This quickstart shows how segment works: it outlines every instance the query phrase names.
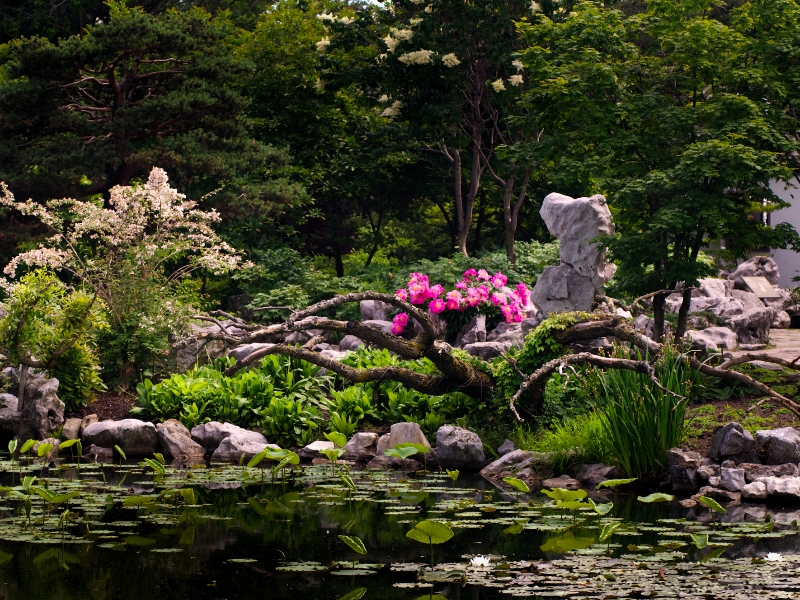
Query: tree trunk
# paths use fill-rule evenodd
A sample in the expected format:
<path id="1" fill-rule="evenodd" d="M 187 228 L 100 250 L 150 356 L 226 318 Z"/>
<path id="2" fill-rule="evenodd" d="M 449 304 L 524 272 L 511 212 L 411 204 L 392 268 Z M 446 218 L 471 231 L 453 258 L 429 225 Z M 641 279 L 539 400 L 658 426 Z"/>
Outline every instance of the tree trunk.
<path id="1" fill-rule="evenodd" d="M 27 378 L 29 367 L 23 364 L 19 364 L 18 369 L 18 378 L 19 382 L 18 391 L 18 405 L 17 410 L 21 412 L 24 408 L 24 402 L 25 394 L 26 390 Z"/>
<path id="2" fill-rule="evenodd" d="M 511 201 L 515 177 L 511 176 L 506 183 L 503 197 L 504 209 L 505 237 L 507 258 L 513 267 L 516 264 L 515 241 L 515 235 L 518 224 L 520 210 L 527 193 L 527 189 L 530 177 L 532 171 L 532 167 L 528 167 L 525 171 L 519 192 L 516 201 L 512 208 Z"/>
<path id="3" fill-rule="evenodd" d="M 677 327 L 674 338 L 676 342 L 682 338 L 687 328 L 688 315 L 690 309 L 692 289 L 685 289 L 682 293 L 682 303 L 679 310 Z"/>
<path id="4" fill-rule="evenodd" d="M 342 253 L 340 249 L 336 248 L 334 251 L 335 268 L 337 277 L 344 277 L 344 270 Z"/>
<path id="5" fill-rule="evenodd" d="M 666 294 L 658 294 L 653 297 L 654 323 L 654 337 L 656 341 L 661 342 L 664 336 L 664 326 L 665 304 Z"/>

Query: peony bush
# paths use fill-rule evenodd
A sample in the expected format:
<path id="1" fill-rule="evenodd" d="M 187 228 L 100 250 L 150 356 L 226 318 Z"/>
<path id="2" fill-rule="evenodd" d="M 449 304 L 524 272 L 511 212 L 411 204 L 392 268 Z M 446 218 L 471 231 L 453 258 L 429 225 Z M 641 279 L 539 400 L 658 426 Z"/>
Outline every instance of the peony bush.
<path id="1" fill-rule="evenodd" d="M 421 273 L 411 273 L 406 287 L 397 290 L 396 297 L 416 305 L 426 305 L 432 314 L 442 314 L 449 321 L 448 314 L 461 314 L 465 313 L 495 315 L 499 313 L 507 323 L 517 323 L 523 320 L 525 307 L 528 303 L 530 291 L 522 281 L 512 290 L 506 287 L 508 279 L 501 271 L 491 275 L 484 269 L 469 269 L 464 272 L 462 280 L 455 284 L 455 289 L 448 291 L 440 284 L 430 285 L 429 277 Z M 404 333 L 409 321 L 408 313 L 402 312 L 394 316 L 392 331 L 396 336 Z"/>

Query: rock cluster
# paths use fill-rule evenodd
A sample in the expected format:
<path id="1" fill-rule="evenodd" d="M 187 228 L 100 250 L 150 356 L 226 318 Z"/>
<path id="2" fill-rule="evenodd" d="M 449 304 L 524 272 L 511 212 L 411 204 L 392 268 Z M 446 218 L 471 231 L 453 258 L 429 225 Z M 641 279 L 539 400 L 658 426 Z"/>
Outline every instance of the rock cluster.
<path id="1" fill-rule="evenodd" d="M 800 503 L 800 432 L 791 427 L 757 431 L 755 437 L 738 423 L 731 422 L 715 430 L 706 458 L 696 452 L 673 449 L 668 452 L 669 475 L 668 480 L 674 492 L 712 497 L 719 501 L 736 504 L 744 500 L 771 500 Z"/>

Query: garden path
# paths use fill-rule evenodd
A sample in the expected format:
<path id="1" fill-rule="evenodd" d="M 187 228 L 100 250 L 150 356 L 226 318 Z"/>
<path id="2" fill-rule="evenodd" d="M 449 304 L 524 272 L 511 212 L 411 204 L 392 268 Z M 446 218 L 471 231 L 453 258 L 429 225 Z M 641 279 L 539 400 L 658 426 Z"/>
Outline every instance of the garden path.
<path id="1" fill-rule="evenodd" d="M 792 361 L 800 356 L 800 329 L 772 329 L 770 332 L 770 343 L 773 347 L 758 351 L 758 353 L 765 353 L 773 356 Z M 725 352 L 726 356 L 730 355 L 737 356 L 748 353 L 750 351 L 738 350 L 731 352 Z"/>

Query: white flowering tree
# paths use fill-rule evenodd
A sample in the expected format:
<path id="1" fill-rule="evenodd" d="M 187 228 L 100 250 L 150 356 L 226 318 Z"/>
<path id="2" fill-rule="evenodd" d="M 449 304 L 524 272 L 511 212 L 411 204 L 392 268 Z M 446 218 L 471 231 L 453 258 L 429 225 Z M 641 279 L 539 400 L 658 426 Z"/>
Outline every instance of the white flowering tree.
<path id="1" fill-rule="evenodd" d="M 105 208 L 101 199 L 57 199 L 41 204 L 32 201 L 18 202 L 4 184 L 0 182 L 0 205 L 30 217 L 37 217 L 51 232 L 51 236 L 35 248 L 17 255 L 4 269 L 6 277 L 15 278 L 31 268 L 46 267 L 67 273 L 96 295 L 106 307 L 111 329 L 109 339 L 100 345 L 106 351 L 123 342 L 115 359 L 122 361 L 123 376 L 132 377 L 146 354 L 157 354 L 168 349 L 167 336 L 172 330 L 184 328 L 192 311 L 180 294 L 179 282 L 200 268 L 215 274 L 231 271 L 241 260 L 234 249 L 218 237 L 211 226 L 220 219 L 216 212 L 199 210 L 195 203 L 169 186 L 166 171 L 154 167 L 145 184 L 130 186 L 116 186 L 110 190 L 109 208 Z"/>
<path id="2" fill-rule="evenodd" d="M 392 3 L 385 9 L 366 7 L 352 17 L 341 17 L 329 12 L 318 16 L 330 29 L 316 47 L 322 54 L 323 78 L 329 83 L 343 85 L 356 77 L 379 104 L 377 110 L 384 118 L 407 121 L 436 168 L 447 168 L 452 178 L 452 213 L 440 203 L 443 214 L 452 225 L 459 252 L 466 254 L 476 201 L 486 174 L 501 188 L 508 257 L 514 262 L 513 241 L 519 215 L 536 162 L 530 143 L 537 141 L 542 132 L 515 126 L 512 118 L 517 96 L 525 81 L 523 65 L 514 55 L 521 48 L 515 24 L 541 11 L 538 3 L 520 0 L 492 0 L 476 3 L 453 0 L 412 0 Z M 375 62 L 370 69 L 360 64 L 358 70 L 342 56 L 355 46 L 362 46 L 361 56 L 370 55 Z M 516 144 L 514 151 L 497 152 Z"/>

